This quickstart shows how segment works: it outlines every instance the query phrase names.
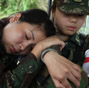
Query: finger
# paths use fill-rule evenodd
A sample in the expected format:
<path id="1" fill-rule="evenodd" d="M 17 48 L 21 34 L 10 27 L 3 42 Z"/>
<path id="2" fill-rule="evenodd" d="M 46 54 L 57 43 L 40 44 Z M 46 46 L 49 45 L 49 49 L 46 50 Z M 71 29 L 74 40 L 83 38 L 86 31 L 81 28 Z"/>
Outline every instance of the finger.
<path id="1" fill-rule="evenodd" d="M 80 80 L 77 79 L 73 74 L 69 74 L 69 75 L 68 79 L 71 80 L 72 83 L 77 87 L 81 86 L 80 85 Z"/>
<path id="2" fill-rule="evenodd" d="M 72 72 L 72 73 L 79 82 L 80 82 L 81 78 L 81 73 L 80 73 L 76 71 Z"/>
<path id="3" fill-rule="evenodd" d="M 65 45 L 60 45 L 60 51 L 62 51 L 62 49 L 63 49 Z"/>
<path id="4" fill-rule="evenodd" d="M 81 71 L 79 67 L 76 69 L 76 68 L 73 70 L 71 72 L 75 78 L 79 81 L 81 80 Z M 79 71 L 78 72 L 78 70 L 79 70 Z"/>
<path id="5" fill-rule="evenodd" d="M 79 66 L 75 64 L 73 66 L 74 70 L 75 69 L 79 72 L 81 73 L 81 70 Z"/>
<path id="6" fill-rule="evenodd" d="M 72 88 L 67 79 L 63 80 L 61 80 L 61 83 L 67 88 Z"/>
<path id="7" fill-rule="evenodd" d="M 64 86 L 61 82 L 60 84 L 60 81 L 56 80 L 58 79 L 52 78 L 55 86 L 57 88 L 67 88 L 65 87 Z"/>
<path id="8" fill-rule="evenodd" d="M 73 78 L 73 76 L 77 78 L 77 80 L 79 80 L 80 82 L 81 78 L 81 71 L 78 65 L 71 63 L 71 61 L 68 63 L 72 65 L 71 66 L 65 63 L 63 63 L 66 67 L 67 69 L 65 69 L 65 73 L 67 74 L 65 74 L 67 78 L 71 76 L 70 75 L 71 73 Z M 68 68 L 69 68 L 70 69 L 68 69 Z"/>
<path id="9" fill-rule="evenodd" d="M 81 70 L 79 66 L 75 64 L 70 61 L 69 64 L 71 64 L 71 68 L 70 65 L 67 64 L 66 67 L 69 68 L 69 72 L 67 72 L 68 74 L 66 75 L 69 75 L 69 73 L 72 73 L 74 77 L 75 76 L 80 82 L 81 78 Z"/>
<path id="10" fill-rule="evenodd" d="M 65 43 L 63 41 L 60 45 L 60 51 L 65 47 Z"/>

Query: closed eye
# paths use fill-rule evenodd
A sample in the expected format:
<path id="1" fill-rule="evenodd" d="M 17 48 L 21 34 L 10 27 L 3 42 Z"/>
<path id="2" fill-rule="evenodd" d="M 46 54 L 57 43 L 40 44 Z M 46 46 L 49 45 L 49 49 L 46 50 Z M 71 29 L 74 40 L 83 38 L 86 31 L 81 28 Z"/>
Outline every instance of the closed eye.
<path id="1" fill-rule="evenodd" d="M 26 33 L 25 36 L 26 40 L 30 40 L 29 39 L 27 35 Z"/>

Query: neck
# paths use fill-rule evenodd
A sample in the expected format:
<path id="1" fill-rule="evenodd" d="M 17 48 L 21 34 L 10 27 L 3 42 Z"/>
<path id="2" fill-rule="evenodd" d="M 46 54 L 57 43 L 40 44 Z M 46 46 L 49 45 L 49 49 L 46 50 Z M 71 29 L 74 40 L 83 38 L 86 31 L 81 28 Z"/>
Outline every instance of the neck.
<path id="1" fill-rule="evenodd" d="M 70 38 L 68 37 L 70 36 L 62 34 L 58 33 L 57 33 L 60 39 L 60 40 L 65 41 L 66 41 Z"/>

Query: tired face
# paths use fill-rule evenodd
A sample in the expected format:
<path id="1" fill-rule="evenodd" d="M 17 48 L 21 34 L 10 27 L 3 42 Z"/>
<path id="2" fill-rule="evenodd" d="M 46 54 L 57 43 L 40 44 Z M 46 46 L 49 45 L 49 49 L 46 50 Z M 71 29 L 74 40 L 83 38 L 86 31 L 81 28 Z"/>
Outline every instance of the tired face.
<path id="1" fill-rule="evenodd" d="M 2 40 L 5 46 L 7 53 L 10 53 L 23 55 L 31 51 L 31 50 L 34 46 L 35 44 L 42 40 L 46 38 L 44 31 L 43 31 L 41 26 L 36 25 L 32 25 L 25 22 L 19 22 L 21 23 L 15 22 L 13 23 L 9 23 L 4 29 L 3 33 Z"/>

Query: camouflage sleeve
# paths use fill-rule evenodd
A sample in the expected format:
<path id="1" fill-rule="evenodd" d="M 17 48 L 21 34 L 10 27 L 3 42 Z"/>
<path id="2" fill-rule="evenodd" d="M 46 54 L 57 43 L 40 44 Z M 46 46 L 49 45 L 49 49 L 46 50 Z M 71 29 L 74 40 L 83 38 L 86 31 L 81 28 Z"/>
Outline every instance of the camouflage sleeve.
<path id="1" fill-rule="evenodd" d="M 11 80 L 13 81 L 13 85 L 14 87 L 12 88 L 24 88 L 30 84 L 31 82 L 31 81 L 38 72 L 39 71 L 42 64 L 41 65 L 40 60 L 39 62 L 33 54 L 31 54 L 27 55 L 25 58 L 24 56 L 24 60 L 13 70 L 12 71 L 10 74 L 11 74 Z"/>

